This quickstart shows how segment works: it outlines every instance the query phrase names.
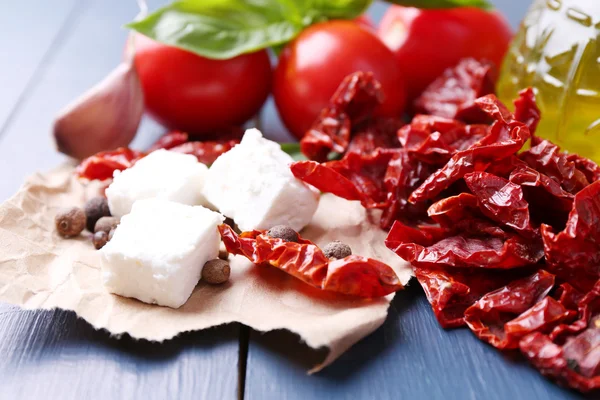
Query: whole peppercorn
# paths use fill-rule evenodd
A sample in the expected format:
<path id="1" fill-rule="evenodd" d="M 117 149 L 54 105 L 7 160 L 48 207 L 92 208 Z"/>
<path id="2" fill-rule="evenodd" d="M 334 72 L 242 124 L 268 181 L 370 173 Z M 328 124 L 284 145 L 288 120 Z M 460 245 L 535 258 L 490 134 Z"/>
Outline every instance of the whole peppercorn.
<path id="1" fill-rule="evenodd" d="M 274 238 L 282 239 L 288 242 L 298 242 L 299 238 L 298 233 L 289 226 L 282 225 L 278 225 L 273 227 L 267 232 L 267 236 Z"/>
<path id="2" fill-rule="evenodd" d="M 120 221 L 118 218 L 114 217 L 108 217 L 104 216 L 106 217 L 101 217 L 96 223 L 95 225 L 94 232 L 103 231 L 108 232 L 109 234 L 112 229 L 116 228 Z"/>
<path id="3" fill-rule="evenodd" d="M 98 220 L 102 217 L 111 216 L 110 211 L 108 205 L 107 199 L 99 196 L 91 199 L 86 203 L 84 208 L 86 217 L 87 218 L 86 227 L 90 232 L 94 232 L 95 225 Z"/>
<path id="4" fill-rule="evenodd" d="M 210 284 L 221 284 L 225 282 L 229 279 L 231 270 L 228 262 L 224 260 L 219 259 L 215 259 L 207 262 L 205 264 L 202 271 L 202 280 Z"/>
<path id="5" fill-rule="evenodd" d="M 104 231 L 99 231 L 95 233 L 94 234 L 92 238 L 92 239 L 94 246 L 97 250 L 101 249 L 109 241 L 109 234 Z"/>
<path id="6" fill-rule="evenodd" d="M 85 227 L 86 223 L 86 217 L 84 211 L 77 207 L 72 207 L 60 211 L 55 217 L 55 222 L 56 228 L 59 234 L 64 237 L 71 237 L 79 235 Z"/>
<path id="7" fill-rule="evenodd" d="M 352 250 L 348 245 L 336 240 L 331 242 L 326 245 L 323 249 L 325 256 L 331 259 L 341 259 L 352 255 Z"/>

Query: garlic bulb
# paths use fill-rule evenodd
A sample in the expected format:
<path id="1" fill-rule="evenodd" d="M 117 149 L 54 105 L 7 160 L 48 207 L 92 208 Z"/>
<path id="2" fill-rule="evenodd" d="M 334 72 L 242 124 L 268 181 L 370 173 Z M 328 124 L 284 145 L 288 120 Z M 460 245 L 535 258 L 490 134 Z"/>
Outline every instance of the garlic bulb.
<path id="1" fill-rule="evenodd" d="M 57 148 L 61 152 L 77 159 L 82 159 L 101 151 L 127 146 L 133 139 L 137 131 L 144 109 L 143 91 L 133 62 L 129 59 L 123 62 L 118 66 L 105 78 L 60 112 L 54 123 L 53 133 Z"/>

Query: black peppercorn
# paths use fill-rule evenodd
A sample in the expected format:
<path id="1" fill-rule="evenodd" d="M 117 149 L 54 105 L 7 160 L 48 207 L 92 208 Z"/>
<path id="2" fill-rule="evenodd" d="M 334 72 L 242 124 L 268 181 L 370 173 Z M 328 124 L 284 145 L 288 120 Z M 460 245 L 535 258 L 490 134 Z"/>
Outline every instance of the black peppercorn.
<path id="1" fill-rule="evenodd" d="M 267 232 L 267 236 L 274 238 L 282 239 L 288 242 L 298 242 L 299 238 L 298 233 L 289 226 L 282 225 L 278 225 L 273 227 Z"/>
<path id="2" fill-rule="evenodd" d="M 107 199 L 103 197 L 94 197 L 87 202 L 84 207 L 86 218 L 87 218 L 86 227 L 90 232 L 94 232 L 94 229 L 97 221 L 101 218 L 107 216 L 111 216 L 110 211 L 108 205 Z"/>
<path id="3" fill-rule="evenodd" d="M 352 255 L 352 250 L 348 245 L 336 240 L 329 243 L 322 249 L 326 257 L 333 259 L 341 259 Z"/>

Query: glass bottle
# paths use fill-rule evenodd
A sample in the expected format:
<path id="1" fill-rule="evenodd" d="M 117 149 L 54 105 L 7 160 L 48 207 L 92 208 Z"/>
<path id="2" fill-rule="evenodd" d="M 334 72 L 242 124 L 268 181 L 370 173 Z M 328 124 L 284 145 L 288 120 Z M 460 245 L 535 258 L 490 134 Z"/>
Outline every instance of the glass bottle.
<path id="1" fill-rule="evenodd" d="M 534 87 L 542 114 L 542 119 L 537 132 L 538 136 L 552 140 L 566 150 L 579 153 L 600 163 L 600 0 L 535 0 L 522 23 L 504 63 L 498 87 L 498 92 L 501 99 L 510 105 L 520 90 L 529 86 Z"/>

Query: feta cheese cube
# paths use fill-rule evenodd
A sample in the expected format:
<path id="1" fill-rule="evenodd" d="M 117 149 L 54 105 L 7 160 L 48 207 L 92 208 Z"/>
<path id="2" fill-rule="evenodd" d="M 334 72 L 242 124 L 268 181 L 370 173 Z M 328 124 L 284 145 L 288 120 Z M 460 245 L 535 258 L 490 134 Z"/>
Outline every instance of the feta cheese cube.
<path id="1" fill-rule="evenodd" d="M 162 150 L 158 150 L 141 159 L 132 167 L 126 170 L 115 172 L 113 182 L 105 191 L 112 216 L 121 217 L 130 212 L 133 203 L 138 200 L 152 198 L 160 198 L 189 205 L 206 205 L 202 192 L 204 182 L 208 169 L 205 165 L 199 162 L 195 156 Z"/>
<path id="2" fill-rule="evenodd" d="M 203 191 L 205 198 L 223 214 L 235 220 L 241 231 L 269 229 L 276 225 L 287 225 L 298 231 L 309 223 L 317 208 L 319 195 L 317 191 L 294 177 L 290 170 L 289 166 L 294 160 L 281 149 L 280 145 L 264 138 L 258 129 L 249 129 L 245 133 L 241 143 L 219 157 L 212 165 L 207 175 Z"/>
<path id="3" fill-rule="evenodd" d="M 208 261 L 218 257 L 220 238 L 217 226 L 223 222 L 224 216 L 201 206 L 190 206 L 161 199 L 148 199 L 135 202 L 130 213 L 123 217 L 112 238 L 101 250 L 103 283 L 109 292 L 123 296 L 135 298 L 147 303 L 177 308 L 185 303 L 200 279 L 203 266 Z"/>

